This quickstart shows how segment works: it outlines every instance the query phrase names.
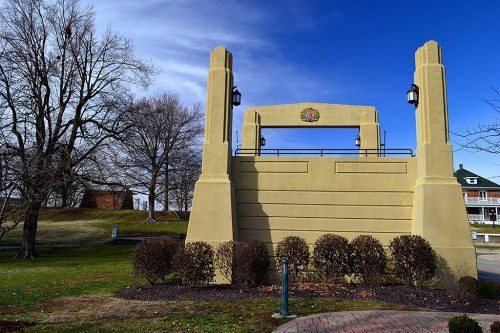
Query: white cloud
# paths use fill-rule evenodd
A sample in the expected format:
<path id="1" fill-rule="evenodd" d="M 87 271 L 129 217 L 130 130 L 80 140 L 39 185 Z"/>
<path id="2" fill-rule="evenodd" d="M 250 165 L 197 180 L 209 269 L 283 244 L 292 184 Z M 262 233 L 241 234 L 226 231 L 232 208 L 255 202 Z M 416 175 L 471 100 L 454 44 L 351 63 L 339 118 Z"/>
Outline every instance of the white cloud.
<path id="1" fill-rule="evenodd" d="M 207 74 L 207 69 L 204 67 L 196 66 L 188 63 L 167 61 L 163 60 L 157 61 L 155 63 L 158 68 L 162 71 L 174 73 L 196 78 L 199 79 L 205 79 Z"/>
<path id="2" fill-rule="evenodd" d="M 284 49 L 282 37 L 286 36 L 293 45 L 293 32 L 311 32 L 328 19 L 335 20 L 334 14 L 325 14 L 320 21 L 311 12 L 311 6 L 301 0 L 292 0 L 290 5 L 285 7 L 278 4 L 261 2 L 257 5 L 250 1 L 229 2 L 221 0 L 193 1 L 164 1 L 158 0 L 136 1 L 101 0 L 95 3 L 97 22 L 100 27 L 111 24 L 112 29 L 132 39 L 136 45 L 137 52 L 143 57 L 152 58 L 159 73 L 151 89 L 152 92 L 168 90 L 179 93 L 183 101 L 189 104 L 198 103 L 205 104 L 206 92 L 206 80 L 209 67 L 209 53 L 217 46 L 221 45 L 226 47 L 233 53 L 235 82 L 243 96 L 243 105 L 234 109 L 233 132 L 241 130 L 244 110 L 249 106 L 305 102 L 332 102 L 357 89 L 348 83 L 341 83 L 328 77 L 322 77 L 303 66 L 292 61 L 294 57 Z M 311 50 L 312 60 L 315 56 L 316 50 Z M 271 141 L 280 141 L 277 133 L 276 140 L 270 137 Z"/>

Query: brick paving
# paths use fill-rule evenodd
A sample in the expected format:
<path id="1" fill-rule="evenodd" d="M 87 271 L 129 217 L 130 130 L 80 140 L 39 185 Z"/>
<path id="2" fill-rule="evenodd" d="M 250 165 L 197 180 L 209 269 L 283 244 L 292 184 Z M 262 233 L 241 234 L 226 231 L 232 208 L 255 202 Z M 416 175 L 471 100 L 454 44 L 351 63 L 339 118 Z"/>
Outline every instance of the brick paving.
<path id="1" fill-rule="evenodd" d="M 408 333 L 412 332 L 427 333 L 448 332 L 448 320 L 455 315 L 460 315 L 463 313 L 437 312 L 395 311 L 358 311 L 356 312 L 340 312 L 326 313 L 297 318 L 278 327 L 273 333 L 328 333 L 332 332 L 341 333 L 350 333 L 403 332 Z M 500 321 L 500 315 L 482 314 L 467 314 L 472 318 L 478 321 L 484 332 L 490 332 L 490 325 L 495 321 Z"/>

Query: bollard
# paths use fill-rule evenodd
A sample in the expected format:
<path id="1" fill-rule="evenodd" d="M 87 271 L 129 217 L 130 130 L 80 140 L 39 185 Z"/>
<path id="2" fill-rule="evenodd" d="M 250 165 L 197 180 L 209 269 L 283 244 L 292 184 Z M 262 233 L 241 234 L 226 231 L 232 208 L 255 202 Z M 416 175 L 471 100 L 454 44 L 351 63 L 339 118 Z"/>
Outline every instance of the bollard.
<path id="1" fill-rule="evenodd" d="M 281 262 L 282 264 L 282 290 L 281 307 L 280 312 L 272 315 L 273 318 L 291 318 L 296 317 L 296 315 L 292 315 L 288 309 L 288 261 L 285 257 Z"/>
<path id="2" fill-rule="evenodd" d="M 113 238 L 113 239 L 117 237 L 118 229 L 118 225 L 113 225 L 112 228 L 112 233 L 111 238 Z"/>
<path id="3" fill-rule="evenodd" d="M 281 308 L 280 313 L 281 317 L 285 317 L 291 314 L 288 310 L 288 261 L 285 257 L 282 261 L 282 289 Z"/>

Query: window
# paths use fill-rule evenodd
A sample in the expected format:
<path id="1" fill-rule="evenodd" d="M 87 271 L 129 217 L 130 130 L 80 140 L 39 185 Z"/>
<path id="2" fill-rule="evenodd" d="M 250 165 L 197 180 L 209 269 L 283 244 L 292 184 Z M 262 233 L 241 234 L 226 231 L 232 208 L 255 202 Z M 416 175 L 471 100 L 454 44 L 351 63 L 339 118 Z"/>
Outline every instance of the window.
<path id="1" fill-rule="evenodd" d="M 477 177 L 465 177 L 465 179 L 468 184 L 475 185 L 477 184 Z"/>
<path id="2" fill-rule="evenodd" d="M 480 190 L 479 195 L 481 201 L 486 201 L 487 199 L 487 192 L 485 191 L 481 191 Z"/>

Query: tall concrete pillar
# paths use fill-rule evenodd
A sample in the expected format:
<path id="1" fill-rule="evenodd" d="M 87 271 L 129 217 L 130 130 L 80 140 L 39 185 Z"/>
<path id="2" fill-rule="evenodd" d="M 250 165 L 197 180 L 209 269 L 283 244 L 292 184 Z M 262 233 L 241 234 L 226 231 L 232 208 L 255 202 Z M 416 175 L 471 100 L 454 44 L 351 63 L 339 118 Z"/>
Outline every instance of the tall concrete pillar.
<path id="1" fill-rule="evenodd" d="M 416 70 L 414 74 L 414 82 L 419 88 L 419 104 L 415 111 L 416 119 L 417 147 L 416 151 L 417 165 L 417 176 L 414 195 L 412 234 L 420 235 L 429 241 L 436 252 L 446 260 L 452 269 L 467 267 L 470 271 L 470 275 L 477 275 L 476 256 L 462 194 L 461 188 L 453 174 L 452 148 L 449 138 L 445 72 L 442 62 L 442 54 L 441 49 L 435 41 L 430 41 L 416 51 Z"/>
<path id="2" fill-rule="evenodd" d="M 373 157 L 381 155 L 379 154 L 373 154 L 375 148 L 376 150 L 380 149 L 380 126 L 378 122 L 378 114 L 374 109 L 372 110 L 363 111 L 362 120 L 360 123 L 360 156 L 364 156 Z M 365 153 L 364 149 L 368 149 L 368 154 Z"/>
<path id="3" fill-rule="evenodd" d="M 242 149 L 248 149 L 248 151 L 243 151 L 243 154 L 253 154 L 257 155 L 260 147 L 261 126 L 260 121 L 260 115 L 256 111 L 252 109 L 248 109 L 244 114 L 244 118 L 242 134 Z"/>
<path id="4" fill-rule="evenodd" d="M 235 191 L 231 180 L 232 130 L 232 91 L 233 85 L 232 62 L 232 54 L 223 47 L 216 47 L 211 54 L 207 85 L 206 120 L 203 151 L 202 174 L 196 183 L 188 229 L 186 242 L 204 241 L 214 246 L 226 241 L 234 240 L 236 236 Z"/>

